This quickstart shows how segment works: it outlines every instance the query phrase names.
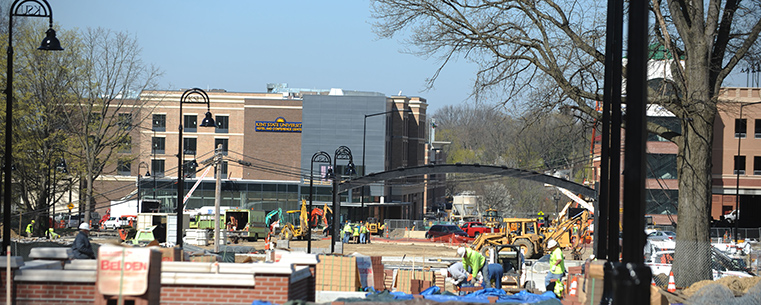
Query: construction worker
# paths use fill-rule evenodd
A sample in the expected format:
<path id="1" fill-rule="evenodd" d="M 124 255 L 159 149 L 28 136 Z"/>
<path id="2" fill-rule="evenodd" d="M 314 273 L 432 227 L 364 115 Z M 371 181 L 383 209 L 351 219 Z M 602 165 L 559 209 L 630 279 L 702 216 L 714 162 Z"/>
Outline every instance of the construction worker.
<path id="1" fill-rule="evenodd" d="M 448 275 L 452 278 L 454 286 L 459 288 L 462 282 L 468 279 L 468 273 L 464 268 L 462 262 L 456 262 L 447 267 Z"/>
<path id="2" fill-rule="evenodd" d="M 470 248 L 462 247 L 457 248 L 457 255 L 462 258 L 462 264 L 464 269 L 470 267 L 471 271 L 471 275 L 468 275 L 467 281 L 471 281 L 475 278 L 477 278 L 480 271 L 481 277 L 487 273 L 485 261 L 486 261 L 485 257 L 477 251 Z"/>
<path id="3" fill-rule="evenodd" d="M 47 234 L 49 239 L 56 239 L 60 237 L 60 235 L 54 232 L 54 228 L 49 228 L 48 230 L 48 234 Z"/>
<path id="4" fill-rule="evenodd" d="M 31 238 L 33 234 L 35 220 L 31 220 L 31 222 L 27 225 L 26 230 L 26 234 L 28 238 Z"/>
<path id="5" fill-rule="evenodd" d="M 493 287 L 494 288 L 501 289 L 501 281 L 504 274 L 504 269 L 502 265 L 497 263 L 491 263 L 493 264 L 488 264 L 486 268 L 488 276 L 486 278 L 482 286 L 485 288 L 489 288 Z"/>
<path id="6" fill-rule="evenodd" d="M 343 236 L 343 243 L 349 243 L 349 240 L 353 232 L 353 230 L 350 222 L 348 221 L 346 221 L 345 225 L 342 232 Z"/>
<path id="7" fill-rule="evenodd" d="M 367 236 L 369 231 L 368 231 L 366 223 L 360 223 L 360 243 L 362 244 L 366 244 L 368 239 Z"/>
<path id="8" fill-rule="evenodd" d="M 551 281 L 555 280 L 556 282 L 560 282 L 565 273 L 565 269 L 564 258 L 562 250 L 559 246 L 558 242 L 553 239 L 550 239 L 547 244 L 547 246 L 550 251 L 550 271 L 547 275 L 545 279 L 545 287 L 549 286 Z M 547 291 L 551 291 L 551 289 L 547 288 Z"/>
<path id="9" fill-rule="evenodd" d="M 352 228 L 352 239 L 357 245 L 359 242 L 359 236 L 360 231 L 359 227 L 361 226 L 361 222 L 357 224 Z"/>
<path id="10" fill-rule="evenodd" d="M 384 232 L 386 226 L 385 222 L 381 224 L 378 228 L 378 232 L 380 236 L 383 236 L 383 232 Z"/>
<path id="11" fill-rule="evenodd" d="M 90 229 L 90 225 L 86 223 L 79 224 L 80 231 L 76 237 L 72 246 L 73 258 L 78 259 L 95 259 L 95 255 L 88 237 Z"/>

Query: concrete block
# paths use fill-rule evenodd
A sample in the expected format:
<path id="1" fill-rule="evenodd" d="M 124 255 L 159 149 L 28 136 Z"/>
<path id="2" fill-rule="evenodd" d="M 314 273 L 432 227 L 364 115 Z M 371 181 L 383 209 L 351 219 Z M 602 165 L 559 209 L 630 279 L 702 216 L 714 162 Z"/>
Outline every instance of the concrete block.
<path id="1" fill-rule="evenodd" d="M 33 259 L 59 259 L 57 260 L 69 259 L 72 257 L 73 253 L 71 248 L 55 247 L 40 247 L 36 248 L 32 248 L 30 251 L 29 257 Z"/>
<path id="2" fill-rule="evenodd" d="M 10 259 L 10 264 L 11 268 L 18 268 L 25 265 L 24 264 L 23 257 L 19 256 L 11 256 Z M 6 256 L 0 256 L 0 268 L 2 268 L 4 273 L 4 271 L 8 265 L 8 257 Z"/>

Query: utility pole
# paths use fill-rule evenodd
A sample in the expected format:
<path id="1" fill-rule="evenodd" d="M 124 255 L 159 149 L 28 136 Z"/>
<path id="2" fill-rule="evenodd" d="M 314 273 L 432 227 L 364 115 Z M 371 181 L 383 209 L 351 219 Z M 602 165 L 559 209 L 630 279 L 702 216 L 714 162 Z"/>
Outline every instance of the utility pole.
<path id="1" fill-rule="evenodd" d="M 219 254 L 220 232 L 220 212 L 221 190 L 222 158 L 222 144 L 219 144 L 215 151 L 214 163 L 215 169 L 215 176 L 216 180 L 215 191 L 215 215 L 214 226 L 215 224 L 214 233 L 214 252 Z"/>

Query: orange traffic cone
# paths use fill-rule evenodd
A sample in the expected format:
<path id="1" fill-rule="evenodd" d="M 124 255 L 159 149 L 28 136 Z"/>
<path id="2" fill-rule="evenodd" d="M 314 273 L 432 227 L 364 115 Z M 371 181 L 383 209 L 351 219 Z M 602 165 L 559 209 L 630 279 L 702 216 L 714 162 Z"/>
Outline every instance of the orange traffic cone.
<path id="1" fill-rule="evenodd" d="M 652 286 L 656 286 L 655 282 L 654 281 L 654 277 L 651 277 L 651 284 Z"/>
<path id="2" fill-rule="evenodd" d="M 669 275 L 669 281 L 667 289 L 668 292 L 676 292 L 676 288 L 674 276 L 673 271 L 671 271 Z"/>
<path id="3" fill-rule="evenodd" d="M 577 278 L 575 275 L 572 279 L 571 285 L 570 288 L 569 296 L 577 296 Z"/>

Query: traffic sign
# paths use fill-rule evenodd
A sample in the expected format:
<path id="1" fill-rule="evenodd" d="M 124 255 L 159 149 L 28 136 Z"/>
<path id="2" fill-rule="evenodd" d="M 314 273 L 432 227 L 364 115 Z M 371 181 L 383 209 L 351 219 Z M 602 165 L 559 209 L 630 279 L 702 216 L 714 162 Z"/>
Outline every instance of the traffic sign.
<path id="1" fill-rule="evenodd" d="M 67 207 L 70 211 L 71 210 L 74 208 L 74 205 L 71 203 L 68 203 Z"/>

